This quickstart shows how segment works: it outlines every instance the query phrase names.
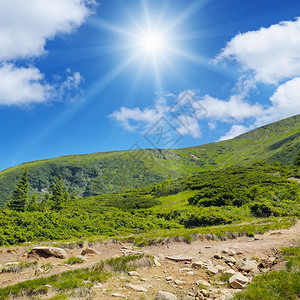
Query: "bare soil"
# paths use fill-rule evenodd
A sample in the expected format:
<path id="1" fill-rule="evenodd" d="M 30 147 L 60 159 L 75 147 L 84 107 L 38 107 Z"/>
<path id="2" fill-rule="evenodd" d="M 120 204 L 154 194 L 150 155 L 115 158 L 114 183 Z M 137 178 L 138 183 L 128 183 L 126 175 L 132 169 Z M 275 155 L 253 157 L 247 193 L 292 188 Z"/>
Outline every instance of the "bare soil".
<path id="1" fill-rule="evenodd" d="M 251 238 L 247 237 L 240 237 L 227 241 L 198 240 L 190 244 L 182 243 L 171 243 L 163 245 L 147 246 L 137 250 L 159 258 L 157 265 L 150 268 L 146 267 L 137 269 L 139 276 L 131 276 L 123 274 L 95 286 L 93 299 L 116 299 L 120 298 L 131 299 L 154 299 L 157 292 L 161 290 L 173 293 L 180 299 L 195 299 L 195 294 L 200 288 L 196 283 L 201 279 L 210 282 L 213 286 L 207 289 L 214 295 L 211 299 L 227 299 L 235 290 L 228 288 L 225 283 L 220 281 L 218 275 L 213 276 L 202 268 L 198 269 L 192 268 L 192 262 L 177 262 L 166 259 L 161 255 L 168 256 L 191 257 L 193 262 L 201 260 L 215 266 L 220 265 L 229 268 L 223 260 L 214 258 L 214 254 L 221 254 L 224 249 L 233 250 L 237 252 L 234 258 L 244 260 L 256 260 L 268 258 L 278 258 L 280 247 L 296 245 L 300 237 L 300 222 L 291 228 L 271 231 Z M 38 267 L 28 268 L 19 273 L 0 273 L 0 288 L 27 280 L 60 273 L 71 269 L 87 267 L 91 266 L 97 262 L 113 257 L 122 256 L 126 249 L 138 251 L 129 244 L 106 242 L 104 243 L 97 243 L 92 246 L 100 254 L 84 256 L 88 259 L 84 263 L 70 266 L 64 264 L 64 260 L 52 257 L 46 258 L 36 256 L 28 257 L 27 253 L 36 245 L 0 248 L 0 266 L 10 262 L 21 262 L 38 261 Z M 38 273 L 36 269 L 49 262 L 54 266 L 45 274 Z M 81 255 L 82 248 L 66 249 L 68 257 Z M 132 284 L 142 287 L 148 291 L 139 292 L 125 286 Z M 277 269 L 285 267 L 279 258 L 278 263 L 271 267 Z M 253 275 L 249 275 L 250 280 Z M 236 269 L 233 264 L 232 268 Z"/>

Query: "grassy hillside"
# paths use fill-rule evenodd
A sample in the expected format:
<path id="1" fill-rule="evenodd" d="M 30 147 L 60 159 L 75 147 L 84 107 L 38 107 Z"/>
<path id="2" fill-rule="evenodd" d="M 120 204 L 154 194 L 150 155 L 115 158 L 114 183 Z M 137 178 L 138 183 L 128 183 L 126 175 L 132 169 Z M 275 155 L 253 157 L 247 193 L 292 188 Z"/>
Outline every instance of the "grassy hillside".
<path id="1" fill-rule="evenodd" d="M 278 161 L 283 164 L 291 164 L 300 147 L 300 115 L 299 115 L 256 129 L 231 140 L 213 143 L 200 146 L 174 150 L 152 149 L 125 151 L 66 156 L 47 160 L 36 161 L 23 164 L 4 170 L 0 172 L 0 207 L 8 201 L 14 186 L 26 165 L 29 171 L 31 194 L 36 193 L 39 197 L 53 184 L 54 178 L 61 174 L 65 185 L 70 191 L 80 196 L 92 196 L 114 192 L 120 192 L 125 188 L 141 188 L 165 180 L 171 174 L 173 178 L 178 178 L 204 171 L 219 169 L 232 166 L 248 165 L 258 160 L 264 160 L 268 162 Z"/>
<path id="2" fill-rule="evenodd" d="M 235 222 L 250 221 L 254 217 L 262 218 L 271 217 L 299 216 L 300 192 L 300 184 L 286 178 L 299 171 L 299 167 L 292 167 L 257 163 L 248 167 L 237 167 L 216 171 L 203 172 L 199 174 L 176 180 L 170 180 L 141 189 L 128 190 L 123 192 L 69 200 L 64 203 L 61 210 L 57 211 L 51 209 L 50 203 L 40 203 L 34 211 L 17 212 L 9 209 L 0 209 L 0 245 L 11 245 L 22 242 L 38 240 L 56 240 L 94 236 L 117 236 L 129 234 L 151 233 L 151 238 L 155 237 L 153 231 L 166 230 L 188 230 L 205 226 L 228 224 Z"/>

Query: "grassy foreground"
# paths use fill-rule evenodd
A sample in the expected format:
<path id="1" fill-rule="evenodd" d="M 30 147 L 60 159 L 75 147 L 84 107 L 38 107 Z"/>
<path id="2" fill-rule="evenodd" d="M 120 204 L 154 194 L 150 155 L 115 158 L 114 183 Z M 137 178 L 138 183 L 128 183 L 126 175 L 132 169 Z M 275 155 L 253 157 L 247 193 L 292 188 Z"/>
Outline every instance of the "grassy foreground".
<path id="1" fill-rule="evenodd" d="M 129 256 L 110 259 L 106 261 L 102 261 L 89 268 L 80 269 L 68 271 L 63 273 L 46 277 L 26 281 L 0 289 L 0 299 L 10 299 L 16 297 L 27 297 L 34 299 L 46 294 L 51 290 L 56 294 L 52 299 L 66 299 L 80 297 L 86 299 L 90 298 L 93 294 L 92 288 L 94 284 L 99 283 L 110 278 L 111 277 L 126 271 L 131 271 L 136 269 L 138 265 L 142 264 L 150 266 L 154 263 L 150 256 L 145 256 L 141 254 L 136 256 Z"/>

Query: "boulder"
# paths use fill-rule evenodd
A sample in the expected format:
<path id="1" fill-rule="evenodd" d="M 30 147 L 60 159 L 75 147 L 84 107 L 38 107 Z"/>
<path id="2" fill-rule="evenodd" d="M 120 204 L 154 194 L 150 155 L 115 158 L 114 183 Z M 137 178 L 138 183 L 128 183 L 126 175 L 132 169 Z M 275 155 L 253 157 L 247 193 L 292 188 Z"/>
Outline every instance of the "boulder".
<path id="1" fill-rule="evenodd" d="M 84 249 L 81 253 L 81 255 L 92 254 L 98 254 L 100 253 L 96 250 L 92 248 L 88 248 Z"/>
<path id="2" fill-rule="evenodd" d="M 236 289 L 242 289 L 246 287 L 249 282 L 249 279 L 245 276 L 240 273 L 235 273 L 229 280 L 230 286 Z"/>
<path id="3" fill-rule="evenodd" d="M 48 257 L 52 256 L 55 257 L 59 258 L 64 259 L 67 257 L 66 251 L 64 249 L 55 247 L 34 247 L 30 252 L 29 254 L 33 254 L 35 253 L 39 255 L 39 256 Z"/>
<path id="4" fill-rule="evenodd" d="M 173 294 L 168 292 L 160 291 L 159 291 L 156 296 L 155 300 L 178 300 L 178 298 Z"/>

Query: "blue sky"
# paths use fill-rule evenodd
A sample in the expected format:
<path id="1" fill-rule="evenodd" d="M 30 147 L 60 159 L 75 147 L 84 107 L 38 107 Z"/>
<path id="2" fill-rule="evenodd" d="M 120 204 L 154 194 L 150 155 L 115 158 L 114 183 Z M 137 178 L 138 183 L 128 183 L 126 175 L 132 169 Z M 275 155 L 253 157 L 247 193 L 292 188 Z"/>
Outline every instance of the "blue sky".
<path id="1" fill-rule="evenodd" d="M 65 155 L 142 148 L 154 148 L 187 147 L 230 138 L 268 123 L 300 113 L 300 4 L 298 0 L 266 0 L 262 1 L 216 0 L 183 1 L 179 0 L 50 0 L 9 0 L 0 2 L 0 166 L 1 170 L 23 162 Z"/>

